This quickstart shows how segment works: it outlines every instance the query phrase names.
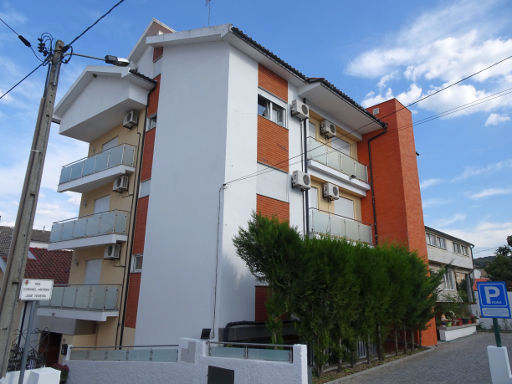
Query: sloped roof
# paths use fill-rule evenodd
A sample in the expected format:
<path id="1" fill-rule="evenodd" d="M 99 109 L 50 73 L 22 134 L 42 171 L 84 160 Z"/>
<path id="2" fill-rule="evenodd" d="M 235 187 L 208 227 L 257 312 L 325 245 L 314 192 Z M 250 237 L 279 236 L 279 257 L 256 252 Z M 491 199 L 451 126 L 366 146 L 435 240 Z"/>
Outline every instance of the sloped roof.
<path id="1" fill-rule="evenodd" d="M 7 256 L 9 252 L 10 245 L 14 228 L 7 226 L 0 226 L 0 257 Z M 39 230 L 33 229 L 32 232 L 31 241 L 49 243 L 50 237 L 50 231 Z"/>
<path id="2" fill-rule="evenodd" d="M 33 258 L 29 257 L 26 264 L 24 278 L 37 279 L 53 279 L 55 284 L 68 284 L 73 251 L 62 250 L 50 251 L 44 248 L 40 248 L 30 247 L 29 251 Z M 7 261 L 7 256 L 2 256 L 3 261 Z"/>

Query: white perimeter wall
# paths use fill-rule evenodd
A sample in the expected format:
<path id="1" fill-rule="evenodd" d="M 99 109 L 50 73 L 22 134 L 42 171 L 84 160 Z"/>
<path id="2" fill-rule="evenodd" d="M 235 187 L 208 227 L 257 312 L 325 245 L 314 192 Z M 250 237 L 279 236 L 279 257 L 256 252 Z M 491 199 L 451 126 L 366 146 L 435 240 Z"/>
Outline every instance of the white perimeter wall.
<path id="1" fill-rule="evenodd" d="M 181 340 L 177 363 L 149 362 L 124 362 L 67 360 L 63 362 L 70 367 L 70 373 L 67 384 L 76 384 L 105 383 L 113 384 L 166 383 L 195 383 L 200 384 L 207 383 L 208 366 L 218 367 L 233 370 L 235 384 L 271 384 L 275 383 L 300 384 L 307 384 L 307 351 L 305 345 L 293 345 L 293 363 L 214 357 L 208 356 L 205 343 L 195 340 Z"/>
<path id="2" fill-rule="evenodd" d="M 165 47 L 162 63 L 162 72 L 150 195 L 147 219 L 144 259 L 137 317 L 135 344 L 175 344 L 181 336 L 199 337 L 202 328 L 212 328 L 213 302 L 216 266 L 218 191 L 224 181 L 225 163 L 229 56 L 229 46 L 223 42 L 182 46 Z"/>

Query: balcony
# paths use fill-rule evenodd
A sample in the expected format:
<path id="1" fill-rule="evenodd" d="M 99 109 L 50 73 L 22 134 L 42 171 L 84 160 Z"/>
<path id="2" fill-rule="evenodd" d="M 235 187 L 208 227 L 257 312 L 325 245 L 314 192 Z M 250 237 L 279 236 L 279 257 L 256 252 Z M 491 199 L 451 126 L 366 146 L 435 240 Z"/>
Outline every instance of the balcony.
<path id="1" fill-rule="evenodd" d="M 62 168 L 58 188 L 58 192 L 70 191 L 83 193 L 111 182 L 118 176 L 128 173 L 133 173 L 135 169 L 135 147 L 127 144 L 122 144 L 90 157 L 79 160 Z"/>
<path id="2" fill-rule="evenodd" d="M 338 175 L 340 179 L 353 183 L 357 180 L 359 183 L 354 184 L 359 187 L 362 181 L 365 185 L 368 183 L 367 167 L 351 157 L 333 148 L 322 143 L 311 137 L 307 137 L 307 147 L 308 151 L 307 158 L 310 162 L 310 166 L 321 171 L 327 171 L 322 167 L 315 166 L 314 161 L 335 171 L 335 173 L 342 173 L 342 175 Z"/>
<path id="3" fill-rule="evenodd" d="M 348 240 L 362 242 L 372 244 L 372 231 L 370 226 L 361 223 L 355 220 L 312 208 L 310 211 L 310 232 L 317 234 L 327 234 L 338 237 L 344 238 Z"/>
<path id="4" fill-rule="evenodd" d="M 95 214 L 79 218 L 53 223 L 50 237 L 49 250 L 66 249 L 74 249 L 95 246 L 113 244 L 127 241 L 127 234 L 128 212 L 115 210 Z"/>
<path id="5" fill-rule="evenodd" d="M 70 285 L 66 286 L 55 286 L 53 289 L 51 300 L 47 301 L 39 301 L 38 316 L 49 316 L 67 319 L 98 321 L 106 321 L 107 317 L 118 316 L 119 311 L 118 304 L 118 298 L 120 286 L 116 285 Z"/>

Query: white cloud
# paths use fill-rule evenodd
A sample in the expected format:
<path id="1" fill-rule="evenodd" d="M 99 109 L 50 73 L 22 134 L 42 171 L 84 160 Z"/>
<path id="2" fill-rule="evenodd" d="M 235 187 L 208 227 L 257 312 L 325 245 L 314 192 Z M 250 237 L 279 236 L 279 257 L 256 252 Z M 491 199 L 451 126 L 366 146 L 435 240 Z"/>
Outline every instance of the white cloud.
<path id="1" fill-rule="evenodd" d="M 367 94 L 362 104 L 369 105 L 389 99 L 398 93 L 395 97 L 405 104 L 428 94 L 428 90 L 439 89 L 510 55 L 512 51 L 512 38 L 501 38 L 496 30 L 500 25 L 499 21 L 483 18 L 487 9 L 491 10 L 497 1 L 457 1 L 459 2 L 423 13 L 378 48 L 371 48 L 358 56 L 349 64 L 347 71 L 352 75 L 369 78 L 379 78 L 377 85 L 378 93 L 372 92 Z M 508 62 L 504 62 L 473 77 L 470 82 L 446 90 L 418 105 L 423 108 L 438 112 L 477 100 L 507 88 L 512 82 L 512 67 Z M 477 111 L 489 111 L 500 107 L 512 105 L 511 98 L 501 98 L 458 112 L 458 115 L 473 113 Z M 386 88 L 392 79 L 404 78 L 410 82 L 408 92 L 393 92 L 391 87 Z"/>
<path id="2" fill-rule="evenodd" d="M 451 217 L 443 219 L 438 220 L 436 227 L 445 227 L 459 221 L 462 221 L 466 219 L 466 216 L 467 215 L 458 213 L 459 214 L 455 214 Z"/>
<path id="3" fill-rule="evenodd" d="M 447 204 L 451 202 L 450 200 L 438 198 L 433 198 L 429 199 L 426 199 L 422 200 L 422 205 L 424 210 L 427 208 L 434 206 L 443 205 Z"/>
<path id="4" fill-rule="evenodd" d="M 485 123 L 485 126 L 497 125 L 499 124 L 510 120 L 510 117 L 506 115 L 502 115 L 495 113 L 491 113 L 487 119 Z"/>
<path id="5" fill-rule="evenodd" d="M 423 190 L 424 190 L 432 186 L 434 186 L 439 184 L 444 180 L 437 178 L 430 178 L 432 179 L 427 179 L 422 181 L 420 184 L 420 189 Z"/>
<path id="6" fill-rule="evenodd" d="M 488 174 L 510 168 L 512 168 L 512 159 L 507 159 L 502 161 L 501 161 L 488 165 L 484 167 L 465 167 L 464 171 L 460 174 L 456 176 L 452 179 L 452 182 L 463 180 L 472 177 L 484 174 Z"/>
<path id="7" fill-rule="evenodd" d="M 505 195 L 512 194 L 512 188 L 488 188 L 476 193 L 471 194 L 468 196 L 472 199 L 479 199 L 494 196 L 501 195 Z"/>

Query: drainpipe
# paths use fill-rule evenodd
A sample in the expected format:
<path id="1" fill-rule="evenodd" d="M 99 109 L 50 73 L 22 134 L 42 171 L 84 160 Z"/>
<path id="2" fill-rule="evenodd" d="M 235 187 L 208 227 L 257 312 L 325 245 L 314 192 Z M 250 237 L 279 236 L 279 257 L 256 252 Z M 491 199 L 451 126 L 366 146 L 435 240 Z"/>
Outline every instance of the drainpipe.
<path id="1" fill-rule="evenodd" d="M 308 171 L 307 152 L 307 142 L 308 124 L 309 118 L 307 117 L 300 122 L 303 126 L 303 168 L 305 173 L 309 172 Z M 304 233 L 305 237 L 309 237 L 309 231 L 310 227 L 309 220 L 309 195 L 308 190 L 304 190 L 303 192 L 305 212 L 304 211 L 305 223 Z M 306 99 L 304 97 L 303 102 L 306 103 Z"/>
<path id="2" fill-rule="evenodd" d="M 370 175 L 370 179 L 371 195 L 372 201 L 373 219 L 374 223 L 373 223 L 375 238 L 375 245 L 378 245 L 379 241 L 378 234 L 377 220 L 375 200 L 373 173 L 372 159 L 371 144 L 372 141 L 383 135 L 387 132 L 387 123 L 385 125 L 382 132 L 374 136 L 368 140 L 369 167 Z"/>
<path id="3" fill-rule="evenodd" d="M 147 101 L 145 113 L 145 118 L 142 135 L 140 136 L 138 158 L 137 165 L 138 163 L 138 170 L 135 181 L 136 185 L 134 196 L 135 203 L 134 204 L 132 216 L 133 220 L 130 238 L 130 243 L 128 255 L 128 267 L 126 275 L 126 283 L 123 282 L 122 291 L 122 299 L 123 307 L 120 326 L 121 326 L 119 341 L 119 345 L 123 346 L 123 338 L 124 334 L 126 310 L 127 306 L 128 289 L 130 278 L 133 246 L 133 242 L 135 231 L 135 222 L 138 205 L 138 198 L 141 181 L 140 180 L 140 176 L 142 165 L 142 159 L 144 148 L 147 119 L 148 119 L 147 112 L 150 99 L 150 95 L 154 88 L 147 94 Z M 116 332 L 116 346 L 117 344 L 117 336 L 118 332 Z M 118 325 L 119 327 L 119 320 Z"/>

